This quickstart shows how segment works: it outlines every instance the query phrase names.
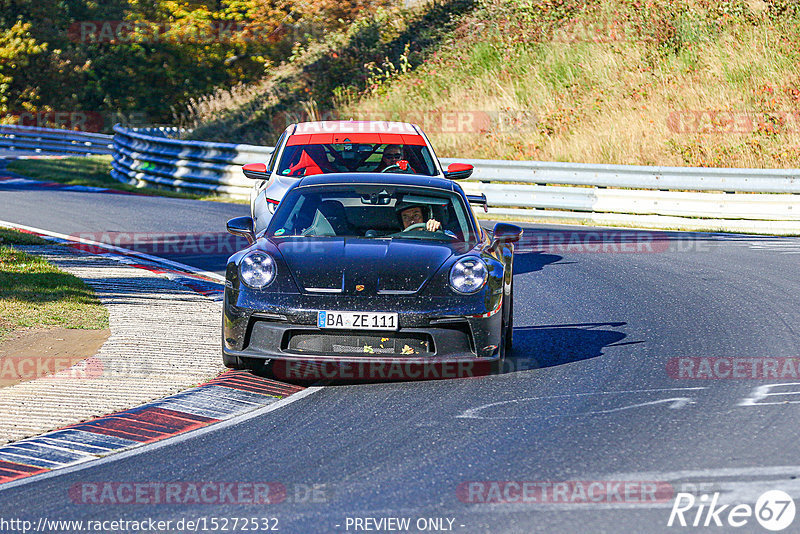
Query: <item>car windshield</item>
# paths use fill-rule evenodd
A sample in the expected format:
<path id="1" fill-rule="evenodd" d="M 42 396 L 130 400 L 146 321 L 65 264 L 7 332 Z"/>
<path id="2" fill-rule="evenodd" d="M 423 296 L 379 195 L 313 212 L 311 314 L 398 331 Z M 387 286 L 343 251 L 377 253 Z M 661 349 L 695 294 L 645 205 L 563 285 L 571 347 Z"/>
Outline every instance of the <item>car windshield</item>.
<path id="1" fill-rule="evenodd" d="M 331 185 L 302 187 L 291 190 L 281 202 L 267 230 L 267 235 L 277 238 L 296 236 L 315 237 L 352 237 L 372 239 L 396 238 L 473 243 L 476 237 L 471 221 L 471 213 L 459 194 L 438 189 L 408 186 L 364 185 L 348 185 L 335 188 Z"/>
<path id="2" fill-rule="evenodd" d="M 277 169 L 279 175 L 297 177 L 326 173 L 381 172 L 393 172 L 433 176 L 439 174 L 431 154 L 427 147 L 423 145 L 402 144 L 341 143 L 337 144 L 286 144 Z"/>

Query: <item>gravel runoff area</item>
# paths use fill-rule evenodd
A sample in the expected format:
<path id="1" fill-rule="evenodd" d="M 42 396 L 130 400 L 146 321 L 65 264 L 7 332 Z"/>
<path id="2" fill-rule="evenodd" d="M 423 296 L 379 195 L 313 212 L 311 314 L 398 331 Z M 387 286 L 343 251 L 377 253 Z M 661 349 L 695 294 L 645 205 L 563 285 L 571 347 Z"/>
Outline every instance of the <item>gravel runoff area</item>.
<path id="1" fill-rule="evenodd" d="M 61 269 L 82 279 L 93 288 L 102 304 L 108 308 L 111 335 L 96 355 L 87 354 L 87 360 L 52 375 L 0 389 L 0 444 L 10 442 L 142 404 L 180 391 L 211 379 L 223 371 L 220 353 L 220 304 L 187 288 L 144 269 L 128 266 L 110 258 L 76 252 L 61 246 L 19 247 L 23 251 L 41 256 Z"/>

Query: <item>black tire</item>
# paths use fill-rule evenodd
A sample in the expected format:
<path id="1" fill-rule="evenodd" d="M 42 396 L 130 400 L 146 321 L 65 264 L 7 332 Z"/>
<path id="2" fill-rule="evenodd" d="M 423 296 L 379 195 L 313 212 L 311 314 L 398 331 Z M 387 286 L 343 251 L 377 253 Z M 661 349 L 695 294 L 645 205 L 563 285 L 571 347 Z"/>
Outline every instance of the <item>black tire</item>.
<path id="1" fill-rule="evenodd" d="M 507 349 L 506 348 L 507 327 L 504 320 L 503 320 L 501 328 L 500 345 L 498 349 L 499 358 L 490 364 L 490 374 L 501 374 L 503 371 L 504 363 Z"/>
<path id="2" fill-rule="evenodd" d="M 506 354 L 511 352 L 513 345 L 513 316 L 514 312 L 513 303 L 513 283 L 511 290 L 509 294 L 509 317 L 507 322 L 506 329 L 504 337 L 505 345 L 505 350 Z"/>
<path id="3" fill-rule="evenodd" d="M 246 369 L 246 367 L 239 357 L 235 356 L 228 355 L 223 352 L 222 358 L 224 366 L 231 369 L 237 370 L 241 370 Z"/>
<path id="4" fill-rule="evenodd" d="M 247 358 L 243 360 L 244 369 L 251 371 L 254 374 L 263 377 L 272 378 L 272 360 L 269 360 L 257 358 Z"/>

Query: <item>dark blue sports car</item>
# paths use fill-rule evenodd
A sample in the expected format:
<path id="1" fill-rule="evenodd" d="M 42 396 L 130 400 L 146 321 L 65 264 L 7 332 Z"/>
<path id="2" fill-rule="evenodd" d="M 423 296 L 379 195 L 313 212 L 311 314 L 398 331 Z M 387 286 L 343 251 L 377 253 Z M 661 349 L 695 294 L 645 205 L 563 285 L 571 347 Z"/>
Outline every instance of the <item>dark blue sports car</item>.
<path id="1" fill-rule="evenodd" d="M 286 192 L 266 230 L 255 236 L 250 216 L 228 221 L 229 232 L 247 237 L 252 244 L 229 259 L 226 275 L 223 324 L 223 362 L 230 368 L 261 370 L 272 361 L 272 373 L 286 377 L 309 378 L 291 373 L 303 365 L 338 365 L 339 372 L 330 378 L 347 378 L 340 365 L 361 366 L 351 377 L 392 378 L 384 373 L 397 372 L 396 378 L 439 377 L 438 373 L 413 375 L 410 365 L 447 364 L 460 376 L 472 374 L 473 366 L 497 367 L 513 342 L 512 270 L 514 246 L 523 231 L 517 226 L 498 222 L 491 235 L 480 227 L 469 203 L 485 203 L 485 197 L 467 196 L 456 182 L 443 178 L 416 175 L 358 173 L 303 177 Z"/>

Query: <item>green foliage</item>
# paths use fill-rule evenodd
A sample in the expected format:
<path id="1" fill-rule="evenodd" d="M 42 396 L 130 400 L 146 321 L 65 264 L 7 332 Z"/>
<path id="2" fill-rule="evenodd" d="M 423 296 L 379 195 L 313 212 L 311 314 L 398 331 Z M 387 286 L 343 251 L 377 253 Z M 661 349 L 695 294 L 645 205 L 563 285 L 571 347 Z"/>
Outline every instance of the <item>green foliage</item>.
<path id="1" fill-rule="evenodd" d="M 767 10 L 770 17 L 774 20 L 784 19 L 789 18 L 796 19 L 800 18 L 800 4 L 795 0 L 765 0 L 767 5 Z"/>
<path id="2" fill-rule="evenodd" d="M 471 11 L 476 5 L 473 0 L 450 0 L 429 4 L 424 10 L 411 12 L 398 8 L 378 9 L 366 16 L 357 19 L 340 32 L 327 34 L 324 40 L 296 50 L 292 63 L 277 71 L 264 82 L 254 87 L 245 102 L 228 106 L 208 117 L 201 116 L 196 119 L 191 138 L 207 140 L 236 140 L 244 143 L 269 144 L 274 142 L 288 123 L 308 116 L 303 113 L 303 102 L 313 100 L 321 111 L 321 118 L 334 118 L 331 112 L 336 104 L 369 94 L 379 93 L 392 82 L 406 77 L 426 59 L 436 45 L 453 31 L 461 14 Z M 223 94 L 210 98 L 219 102 L 234 98 Z"/>
<path id="3" fill-rule="evenodd" d="M 216 90 L 259 79 L 267 70 L 287 59 L 296 43 L 303 46 L 349 24 L 358 12 L 386 4 L 388 0 L 317 1 L 313 3 L 303 0 L 111 0 L 100 2 L 93 0 L 0 0 L 0 111 L 5 113 L 83 112 L 101 114 L 107 132 L 113 122 L 135 119 L 139 123 L 156 124 L 173 122 L 174 109 L 181 109 L 192 99 Z"/>
<path id="4" fill-rule="evenodd" d="M 30 65 L 33 57 L 46 51 L 46 45 L 38 42 L 32 36 L 30 32 L 31 24 L 20 21 L 15 21 L 10 28 L 0 30 L 0 113 L 5 114 L 9 111 L 9 107 L 18 104 L 10 96 L 13 87 L 20 85 L 18 79 Z M 29 88 L 31 94 L 35 94 L 35 88 Z"/>
<path id="5" fill-rule="evenodd" d="M 410 72 L 412 67 L 409 58 L 409 48 L 410 44 L 407 43 L 403 52 L 399 57 L 396 65 L 386 58 L 380 66 L 372 62 L 365 64 L 365 68 L 367 71 L 367 87 L 366 91 L 372 94 L 381 94 L 392 81 Z"/>

